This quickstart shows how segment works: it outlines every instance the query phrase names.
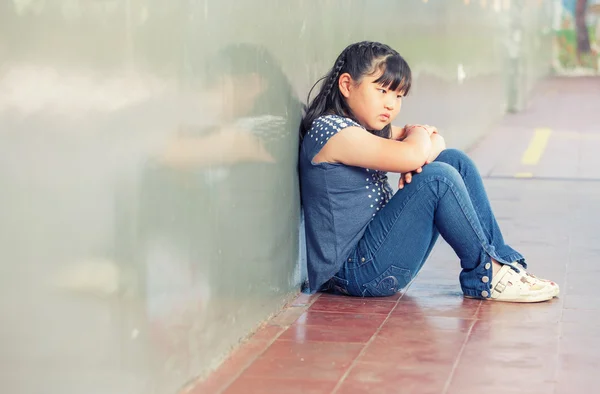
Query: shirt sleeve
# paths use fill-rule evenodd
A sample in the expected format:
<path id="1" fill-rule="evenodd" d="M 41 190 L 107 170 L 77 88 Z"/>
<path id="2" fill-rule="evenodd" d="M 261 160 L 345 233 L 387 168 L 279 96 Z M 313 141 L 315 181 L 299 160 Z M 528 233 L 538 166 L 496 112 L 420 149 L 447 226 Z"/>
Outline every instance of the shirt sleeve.
<path id="1" fill-rule="evenodd" d="M 317 155 L 328 140 L 340 131 L 348 127 L 354 126 L 361 127 L 360 125 L 351 119 L 335 115 L 328 115 L 317 118 L 313 123 L 311 127 L 305 136 L 303 143 L 305 151 L 311 160 Z"/>

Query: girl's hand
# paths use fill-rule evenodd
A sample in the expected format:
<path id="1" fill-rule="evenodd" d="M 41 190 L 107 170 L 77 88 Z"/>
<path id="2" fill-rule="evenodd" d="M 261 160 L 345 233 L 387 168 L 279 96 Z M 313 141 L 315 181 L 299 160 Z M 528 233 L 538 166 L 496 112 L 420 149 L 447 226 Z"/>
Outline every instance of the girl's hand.
<path id="1" fill-rule="evenodd" d="M 426 164 L 428 164 L 434 161 L 439 155 L 442 151 L 446 149 L 446 144 L 444 138 L 440 135 L 436 133 L 431 136 L 432 146 L 432 148 L 431 153 L 426 162 Z"/>
<path id="2" fill-rule="evenodd" d="M 430 129 L 431 134 L 429 135 L 432 136 L 438 134 L 439 134 L 437 128 L 433 126 L 425 125 L 425 126 L 429 131 Z"/>
<path id="3" fill-rule="evenodd" d="M 432 134 L 437 134 L 438 132 L 437 128 L 433 126 L 427 125 L 413 124 L 415 125 L 405 125 L 404 127 L 404 131 L 405 135 L 407 135 L 412 131 L 419 128 L 424 129 L 427 131 L 429 136 L 434 135 Z"/>
<path id="4" fill-rule="evenodd" d="M 406 125 L 405 128 L 407 135 L 412 130 L 421 129 L 425 129 L 429 133 L 432 143 L 432 151 L 425 164 L 428 164 L 434 161 L 439 155 L 442 151 L 446 149 L 445 139 L 439 134 L 437 128 L 432 126 L 426 125 Z M 398 184 L 398 189 L 402 189 L 406 184 L 411 183 L 413 174 L 417 174 L 422 172 L 422 167 L 420 167 L 414 171 L 402 174 L 401 175 Z"/>
<path id="5" fill-rule="evenodd" d="M 412 182 L 412 174 L 413 172 L 408 172 L 409 173 L 401 174 L 398 185 L 398 189 L 403 189 L 404 185 Z M 413 173 L 418 173 L 417 174 L 422 172 L 422 167 L 418 167 Z"/>
<path id="6" fill-rule="evenodd" d="M 420 131 L 427 132 L 428 135 L 431 135 L 431 131 L 426 128 L 426 127 L 422 125 L 418 125 L 414 124 L 416 125 L 405 125 L 403 129 L 404 129 L 404 136 L 406 137 L 410 135 L 411 133 Z"/>

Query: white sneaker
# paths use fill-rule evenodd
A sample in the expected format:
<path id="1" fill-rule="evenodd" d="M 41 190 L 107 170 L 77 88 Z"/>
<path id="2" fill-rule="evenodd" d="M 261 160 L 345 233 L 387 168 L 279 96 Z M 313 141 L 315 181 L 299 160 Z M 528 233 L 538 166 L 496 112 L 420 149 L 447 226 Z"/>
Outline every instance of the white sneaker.
<path id="1" fill-rule="evenodd" d="M 526 276 L 530 281 L 537 282 L 542 284 L 548 286 L 553 289 L 553 297 L 557 297 L 559 295 L 560 291 L 558 284 L 553 281 L 545 279 L 540 278 L 528 272 L 521 264 L 515 262 L 510 265 L 516 266 L 520 270 L 522 275 Z"/>
<path id="2" fill-rule="evenodd" d="M 484 299 L 490 301 L 513 302 L 531 303 L 551 300 L 554 296 L 556 289 L 537 279 L 534 280 L 526 275 L 521 272 L 516 272 L 511 265 L 504 264 L 492 279 L 491 286 L 491 293 L 490 297 Z"/>

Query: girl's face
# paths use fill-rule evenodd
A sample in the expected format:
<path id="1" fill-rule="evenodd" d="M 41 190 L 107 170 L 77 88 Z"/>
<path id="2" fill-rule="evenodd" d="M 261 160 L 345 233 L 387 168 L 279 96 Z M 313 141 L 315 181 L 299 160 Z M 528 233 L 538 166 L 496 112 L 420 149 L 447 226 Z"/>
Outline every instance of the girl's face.
<path id="1" fill-rule="evenodd" d="M 349 74 L 345 73 L 340 76 L 339 83 L 340 90 L 357 121 L 363 126 L 369 130 L 381 130 L 395 119 L 401 108 L 403 93 L 402 91 L 393 91 L 375 82 L 379 78 L 380 74 L 376 74 L 371 76 L 365 76 L 359 83 L 355 82 Z"/>
<path id="2" fill-rule="evenodd" d="M 264 84 L 256 74 L 241 76 L 223 76 L 217 79 L 210 89 L 206 92 L 212 98 L 214 107 L 218 108 L 218 116 L 224 121 L 231 121 L 244 116 L 248 116 L 255 104 L 257 98 L 264 90 Z"/>

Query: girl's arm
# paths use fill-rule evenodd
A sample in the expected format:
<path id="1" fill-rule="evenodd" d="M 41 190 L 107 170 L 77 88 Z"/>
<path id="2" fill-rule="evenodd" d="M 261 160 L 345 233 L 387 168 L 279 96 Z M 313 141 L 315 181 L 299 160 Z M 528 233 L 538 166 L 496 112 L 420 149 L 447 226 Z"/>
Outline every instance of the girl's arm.
<path id="1" fill-rule="evenodd" d="M 438 132 L 437 128 L 432 126 L 426 125 L 414 124 L 416 125 L 408 125 L 408 124 L 403 127 L 394 126 L 394 125 L 391 126 L 392 132 L 391 139 L 401 141 L 406 137 L 411 128 L 418 127 L 424 127 L 429 130 L 430 134 L 437 134 Z"/>
<path id="2" fill-rule="evenodd" d="M 432 148 L 429 156 L 425 164 L 428 164 L 434 161 L 439 155 L 442 151 L 446 149 L 446 146 L 444 138 L 436 132 L 431 134 L 430 139 L 432 144 Z M 405 184 L 411 183 L 413 174 L 411 172 L 407 172 L 402 174 L 399 180 L 398 186 L 399 190 L 403 188 Z M 414 173 L 420 173 L 422 170 L 422 168 L 418 168 Z"/>
<path id="3" fill-rule="evenodd" d="M 161 158 L 164 163 L 176 167 L 203 167 L 213 165 L 223 165 L 232 164 L 244 161 L 259 162 L 275 162 L 274 158 L 268 153 L 259 139 L 251 133 L 244 130 L 230 129 L 225 129 L 203 136 L 181 136 L 170 141 L 161 154 Z"/>
<path id="4" fill-rule="evenodd" d="M 430 137 L 430 132 L 426 128 L 417 126 L 409 130 L 402 142 L 391 139 L 385 139 L 374 135 L 359 127 L 346 127 L 328 140 L 319 153 L 313 158 L 313 162 L 341 163 L 347 165 L 384 171 L 403 173 L 415 170 L 424 165 L 431 154 L 432 144 Z"/>
<path id="5" fill-rule="evenodd" d="M 446 149 L 446 145 L 445 141 L 443 137 L 437 133 L 431 134 L 431 138 L 432 148 L 426 163 L 430 163 L 434 161 L 439 155 L 442 151 Z"/>
<path id="6" fill-rule="evenodd" d="M 398 141 L 399 141 L 403 140 L 406 136 L 406 127 L 400 127 L 392 125 L 391 127 L 392 131 L 392 134 L 391 139 Z"/>

